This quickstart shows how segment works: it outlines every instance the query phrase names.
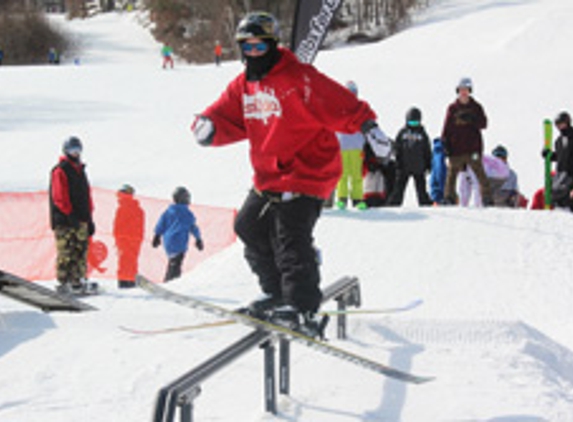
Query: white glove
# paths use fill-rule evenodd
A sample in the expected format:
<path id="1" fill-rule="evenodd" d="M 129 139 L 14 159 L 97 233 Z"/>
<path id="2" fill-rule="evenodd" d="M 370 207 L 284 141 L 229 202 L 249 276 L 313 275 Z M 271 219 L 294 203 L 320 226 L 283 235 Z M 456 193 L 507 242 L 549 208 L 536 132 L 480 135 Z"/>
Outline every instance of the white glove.
<path id="1" fill-rule="evenodd" d="M 388 160 L 392 151 L 392 145 L 390 139 L 386 135 L 379 127 L 376 123 L 372 121 L 368 121 L 363 125 L 362 129 L 366 139 L 370 144 L 376 156 L 384 159 Z"/>
<path id="2" fill-rule="evenodd" d="M 196 119 L 191 128 L 197 141 L 200 145 L 207 146 L 212 143 L 215 132 L 215 128 L 213 122 L 209 118 L 204 116 L 198 115 Z"/>

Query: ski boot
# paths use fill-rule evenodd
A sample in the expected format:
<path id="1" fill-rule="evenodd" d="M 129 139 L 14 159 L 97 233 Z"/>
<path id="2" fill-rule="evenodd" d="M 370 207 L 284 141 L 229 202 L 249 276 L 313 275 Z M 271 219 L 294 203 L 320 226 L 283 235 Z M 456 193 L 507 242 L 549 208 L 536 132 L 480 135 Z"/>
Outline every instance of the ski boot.
<path id="1" fill-rule="evenodd" d="M 65 282 L 59 285 L 56 289 L 57 293 L 67 296 L 74 297 L 79 297 L 84 295 L 84 285 L 80 283 Z"/>
<path id="2" fill-rule="evenodd" d="M 97 282 L 93 282 L 86 279 L 81 279 L 81 281 L 80 282 L 83 288 L 83 295 L 85 296 L 92 295 L 96 295 L 100 293 L 100 290 L 99 285 Z"/>
<path id="3" fill-rule="evenodd" d="M 329 319 L 327 315 L 320 317 L 315 313 L 311 312 L 300 312 L 294 307 L 289 305 L 285 305 L 275 309 L 269 321 L 276 325 L 278 325 L 297 332 L 308 337 L 323 340 L 325 339 L 324 332 Z"/>
<path id="4" fill-rule="evenodd" d="M 281 304 L 281 300 L 271 295 L 265 295 L 255 300 L 248 305 L 237 309 L 236 312 L 244 314 L 262 320 L 268 320 L 272 314 L 274 309 Z"/>

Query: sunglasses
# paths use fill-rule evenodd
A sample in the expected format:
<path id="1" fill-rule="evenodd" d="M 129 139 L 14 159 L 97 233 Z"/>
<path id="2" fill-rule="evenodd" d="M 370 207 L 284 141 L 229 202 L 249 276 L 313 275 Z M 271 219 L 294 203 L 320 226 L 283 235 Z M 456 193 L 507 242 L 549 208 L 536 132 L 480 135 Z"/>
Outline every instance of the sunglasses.
<path id="1" fill-rule="evenodd" d="M 250 52 L 256 51 L 261 53 L 267 51 L 268 47 L 268 44 L 262 41 L 255 43 L 251 43 L 243 42 L 241 45 L 242 51 L 245 53 L 252 53 Z"/>

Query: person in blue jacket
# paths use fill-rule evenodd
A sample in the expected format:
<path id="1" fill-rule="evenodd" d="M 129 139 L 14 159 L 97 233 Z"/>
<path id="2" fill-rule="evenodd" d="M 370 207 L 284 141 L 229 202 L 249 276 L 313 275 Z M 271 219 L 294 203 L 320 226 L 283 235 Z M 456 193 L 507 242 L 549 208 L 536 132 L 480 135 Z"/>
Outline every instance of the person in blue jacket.
<path id="1" fill-rule="evenodd" d="M 447 173 L 447 167 L 445 159 L 445 150 L 441 138 L 437 138 L 433 140 L 432 161 L 430 179 L 430 196 L 434 204 L 439 204 L 443 201 L 444 197 L 445 182 Z"/>
<path id="2" fill-rule="evenodd" d="M 195 245 L 199 252 L 203 250 L 204 246 L 199 228 L 197 225 L 195 216 L 189 208 L 191 200 L 191 196 L 188 190 L 184 187 L 177 187 L 173 194 L 173 202 L 160 217 L 154 230 L 155 234 L 151 245 L 155 248 L 161 245 L 161 239 L 163 238 L 164 247 L 168 257 L 168 264 L 166 274 L 164 280 L 166 282 L 176 278 L 180 277 L 182 264 L 188 248 L 189 240 L 189 235 L 193 234 L 195 241 Z"/>

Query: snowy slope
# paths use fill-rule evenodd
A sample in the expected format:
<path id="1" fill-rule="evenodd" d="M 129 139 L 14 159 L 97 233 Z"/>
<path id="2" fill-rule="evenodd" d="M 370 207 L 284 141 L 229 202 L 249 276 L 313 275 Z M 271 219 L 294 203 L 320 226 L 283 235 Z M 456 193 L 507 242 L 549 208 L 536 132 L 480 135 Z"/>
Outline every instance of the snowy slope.
<path id="1" fill-rule="evenodd" d="M 567 252 L 573 243 L 573 224 L 570 213 L 469 209 L 417 209 L 411 197 L 405 208 L 342 213 L 328 210 L 318 225 L 316 236 L 324 257 L 323 276 L 325 284 L 347 274 L 360 277 L 365 308 L 396 306 L 420 297 L 424 305 L 401 315 L 351 317 L 348 341 L 333 343 L 405 370 L 438 377 L 433 383 L 421 386 L 404 385 L 297 346 L 293 347 L 292 397 L 281 397 L 278 417 L 263 413 L 262 354 L 255 350 L 206 383 L 194 409 L 197 421 L 275 421 L 336 422 L 359 421 L 465 421 L 528 422 L 573 420 L 573 362 L 571 261 Z M 194 114 L 213 101 L 242 65 L 228 62 L 223 67 L 178 65 L 173 72 L 160 70 L 159 47 L 131 15 L 123 14 L 70 23 L 59 21 L 84 44 L 79 66 L 0 67 L 0 144 L 4 160 L 0 170 L 0 191 L 46 189 L 48 171 L 57 158 L 63 138 L 73 133 L 83 138 L 90 179 L 94 185 L 114 189 L 125 182 L 133 183 L 141 194 L 166 198 L 177 184 L 188 184 L 197 203 L 238 207 L 249 185 L 250 173 L 245 144 L 216 150 L 196 147 L 187 129 Z M 570 25 L 573 3 L 556 0 L 444 0 L 418 18 L 417 26 L 381 43 L 320 53 L 316 66 L 342 82 L 353 78 L 380 115 L 381 123 L 390 134 L 397 132 L 409 105 L 421 106 L 428 131 L 436 136 L 459 76 L 473 76 L 477 95 L 491 118 L 485 141 L 489 150 L 501 141 L 507 145 L 524 192 L 529 196 L 542 183 L 541 120 L 567 107 L 573 63 L 560 59 L 573 35 Z M 0 296 L 0 422 L 150 421 L 156 390 L 250 331 L 239 326 L 156 336 L 136 336 L 117 327 L 154 328 L 191 324 L 210 319 L 202 314 L 154 299 L 142 291 L 116 291 L 114 280 L 102 280 L 108 293 L 88 300 L 101 311 L 85 314 L 43 314 Z M 258 293 L 238 243 L 168 286 L 233 308 Z"/>

